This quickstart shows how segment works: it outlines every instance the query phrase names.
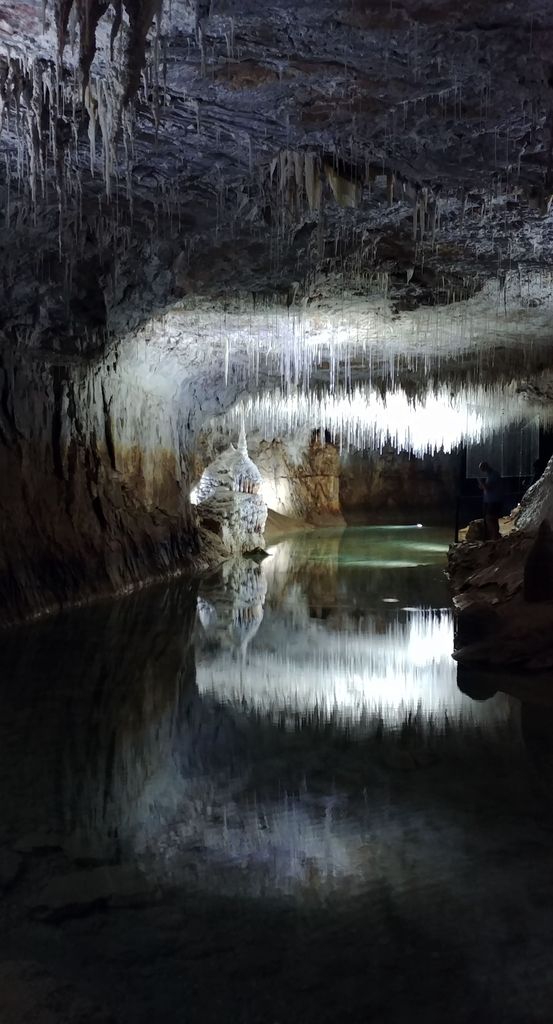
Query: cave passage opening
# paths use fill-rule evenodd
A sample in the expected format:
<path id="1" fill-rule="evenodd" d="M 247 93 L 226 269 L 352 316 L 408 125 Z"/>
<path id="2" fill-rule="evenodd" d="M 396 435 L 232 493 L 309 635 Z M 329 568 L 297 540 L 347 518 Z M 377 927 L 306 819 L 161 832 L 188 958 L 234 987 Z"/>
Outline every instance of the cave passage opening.
<path id="1" fill-rule="evenodd" d="M 307 384 L 268 386 L 241 397 L 223 414 L 210 418 L 195 438 L 195 477 L 243 431 L 247 437 L 249 453 L 262 475 L 261 493 L 271 512 L 316 525 L 341 521 L 359 524 L 405 522 L 449 523 L 457 529 L 481 514 L 480 461 L 489 460 L 502 478 L 502 515 L 508 515 L 517 505 L 526 488 L 540 475 L 551 447 L 550 418 L 548 410 L 533 402 L 512 382 L 490 382 L 484 385 L 440 381 L 439 371 L 426 380 L 421 373 L 393 380 L 377 373 L 370 381 L 362 380 L 359 370 L 355 382 L 336 386 L 321 381 L 316 364 Z M 192 488 L 191 501 L 196 501 L 196 488 Z"/>

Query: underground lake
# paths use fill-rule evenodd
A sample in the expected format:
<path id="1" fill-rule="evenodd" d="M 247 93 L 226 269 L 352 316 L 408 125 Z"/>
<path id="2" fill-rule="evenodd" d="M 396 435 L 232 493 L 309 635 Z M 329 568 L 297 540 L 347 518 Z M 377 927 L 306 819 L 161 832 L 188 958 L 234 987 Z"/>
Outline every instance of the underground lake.
<path id="1" fill-rule="evenodd" d="M 122 599 L 102 601 L 2 633 L 0 740 L 0 879 L 3 888 L 0 986 L 17 997 L 80 1009 L 82 1021 L 237 1022 L 471 1020 L 544 1021 L 553 991 L 548 973 L 553 893 L 553 756 L 553 700 L 513 696 L 513 686 L 495 677 L 495 695 L 475 674 L 459 688 L 453 649 L 453 616 L 444 570 L 451 530 L 413 526 L 316 529 L 274 539 L 264 559 L 233 559 L 198 580 L 159 585 Z"/>

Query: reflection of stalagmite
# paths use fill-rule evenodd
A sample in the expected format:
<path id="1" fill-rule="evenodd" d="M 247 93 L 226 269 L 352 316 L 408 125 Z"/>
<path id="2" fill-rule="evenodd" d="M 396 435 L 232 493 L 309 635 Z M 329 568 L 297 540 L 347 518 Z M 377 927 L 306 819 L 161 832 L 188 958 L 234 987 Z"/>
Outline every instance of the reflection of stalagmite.
<path id="1" fill-rule="evenodd" d="M 198 598 L 198 616 L 206 639 L 217 647 L 227 651 L 238 652 L 244 657 L 248 645 L 257 632 L 263 618 L 263 610 L 267 587 L 265 577 L 260 566 L 244 560 L 237 560 L 223 565 L 217 576 L 201 586 Z"/>

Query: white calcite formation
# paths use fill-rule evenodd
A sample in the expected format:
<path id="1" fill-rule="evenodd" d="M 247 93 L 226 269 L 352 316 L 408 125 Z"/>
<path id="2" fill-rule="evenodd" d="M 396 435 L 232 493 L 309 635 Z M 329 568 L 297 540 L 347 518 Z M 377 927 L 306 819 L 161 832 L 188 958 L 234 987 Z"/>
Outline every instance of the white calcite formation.
<path id="1" fill-rule="evenodd" d="M 255 494 L 259 492 L 262 482 L 262 476 L 254 463 L 249 457 L 244 429 L 241 429 L 237 447 L 232 444 L 205 469 L 196 490 L 196 498 L 197 504 L 203 503 L 214 495 L 218 489 L 236 492 Z"/>
<path id="2" fill-rule="evenodd" d="M 228 553 L 235 554 L 251 551 L 264 545 L 263 533 L 267 516 L 267 505 L 260 492 L 262 480 L 260 472 L 248 455 L 245 433 L 242 429 L 236 449 L 233 444 L 206 468 L 196 489 L 195 498 L 201 524 L 219 537 Z"/>

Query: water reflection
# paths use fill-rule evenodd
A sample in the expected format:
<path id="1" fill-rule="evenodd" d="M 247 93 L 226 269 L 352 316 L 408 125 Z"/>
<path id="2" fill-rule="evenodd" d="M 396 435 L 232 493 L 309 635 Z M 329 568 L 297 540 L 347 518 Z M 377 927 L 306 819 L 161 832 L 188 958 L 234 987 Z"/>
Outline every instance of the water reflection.
<path id="1" fill-rule="evenodd" d="M 260 566 L 245 559 L 227 563 L 195 589 L 179 584 L 81 611 L 8 635 L 1 652 L 0 779 L 4 811 L 2 828 L 12 838 L 38 831 L 58 834 L 65 849 L 85 849 L 88 857 L 138 865 L 151 884 L 255 896 L 274 893 L 325 899 L 338 889 L 369 890 L 386 878 L 393 887 L 406 885 L 404 858 L 408 850 L 410 879 L 451 872 L 437 837 L 445 828 L 450 851 L 463 829 L 486 829 L 485 810 L 511 801 L 511 792 L 496 793 L 496 779 L 521 768 L 522 748 L 512 702 L 502 694 L 476 703 L 458 689 L 442 559 L 449 537 L 437 531 L 375 528 L 319 531 L 282 541 Z"/>
<path id="2" fill-rule="evenodd" d="M 188 721 L 197 701 L 192 637 L 196 599 L 195 589 L 184 586 L 158 588 L 122 601 L 103 603 L 5 633 L 0 650 L 0 789 L 2 800 L 0 834 L 70 836 L 100 857 L 122 856 L 121 846 L 140 818 L 148 818 L 147 803 L 174 765 L 174 750 L 184 750 L 192 762 L 198 739 L 190 743 Z"/>
<path id="3" fill-rule="evenodd" d="M 216 655 L 199 644 L 197 659 L 198 690 L 235 705 L 244 705 L 279 719 L 284 713 L 310 715 L 370 728 L 372 720 L 382 718 L 388 727 L 400 725 L 408 716 L 418 715 L 421 724 L 455 718 L 479 721 L 506 715 L 505 703 L 497 700 L 492 706 L 479 707 L 458 689 L 456 679 L 457 667 L 451 656 L 454 629 L 442 566 L 448 534 L 418 528 L 362 528 L 318 531 L 282 541 L 270 550 L 271 557 L 254 571 L 248 563 L 234 565 L 213 595 L 212 618 L 236 623 L 244 605 L 244 595 L 255 594 L 255 640 L 238 667 L 232 659 L 232 645 L 219 645 Z M 199 600 L 199 616 L 204 623 L 205 601 Z M 235 604 L 229 603 L 229 579 L 234 590 Z M 263 622 L 260 602 L 267 596 Z"/>
<path id="4" fill-rule="evenodd" d="M 436 533 L 347 531 L 306 535 L 278 544 L 261 567 L 245 560 L 227 565 L 196 588 L 181 582 L 6 633 L 0 646 L 0 855 L 15 848 L 27 851 L 1 914 L 0 958 L 41 959 L 102 994 L 116 1017 L 146 1024 L 154 1007 L 161 1022 L 205 1021 L 316 1021 L 359 1020 L 408 1021 L 414 1014 L 433 1024 L 453 1016 L 460 1024 L 481 1019 L 484 996 L 490 1021 L 548 1020 L 551 991 L 531 1017 L 526 1011 L 547 977 L 553 899 L 551 822 L 553 785 L 550 681 L 503 677 L 457 680 L 441 552 L 449 539 Z M 99 906 L 73 900 L 93 885 L 94 864 L 141 879 L 138 896 L 125 885 Z M 57 892 L 54 918 L 42 919 L 50 880 Z M 505 991 L 513 1013 L 503 1014 Z"/>

